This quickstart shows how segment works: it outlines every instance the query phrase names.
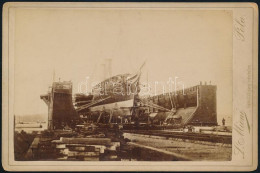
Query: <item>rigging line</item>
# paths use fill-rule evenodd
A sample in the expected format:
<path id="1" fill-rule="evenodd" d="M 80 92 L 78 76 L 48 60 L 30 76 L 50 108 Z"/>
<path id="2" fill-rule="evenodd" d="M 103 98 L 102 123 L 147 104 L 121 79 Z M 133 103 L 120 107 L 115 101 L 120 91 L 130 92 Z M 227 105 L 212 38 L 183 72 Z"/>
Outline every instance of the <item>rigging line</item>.
<path id="1" fill-rule="evenodd" d="M 146 105 L 150 107 L 152 107 L 158 109 L 166 110 L 171 112 L 172 111 L 168 109 L 160 106 L 152 103 L 148 103 L 148 104 L 142 102 L 142 104 Z"/>
<path id="2" fill-rule="evenodd" d="M 97 103 L 101 102 L 111 97 L 109 95 L 109 97 L 95 101 L 94 102 L 81 107 L 78 109 L 76 110 L 79 111 L 85 109 L 96 104 Z"/>
<path id="3" fill-rule="evenodd" d="M 171 111 L 167 109 L 162 107 L 158 107 L 151 105 L 147 104 L 143 104 L 143 105 L 157 109 L 169 112 Z"/>

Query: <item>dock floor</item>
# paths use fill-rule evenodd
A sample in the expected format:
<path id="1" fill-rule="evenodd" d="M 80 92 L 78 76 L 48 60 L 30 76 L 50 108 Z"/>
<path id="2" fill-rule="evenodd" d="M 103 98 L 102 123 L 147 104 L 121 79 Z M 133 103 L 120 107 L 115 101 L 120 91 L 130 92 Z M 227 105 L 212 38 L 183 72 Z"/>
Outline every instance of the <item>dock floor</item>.
<path id="1" fill-rule="evenodd" d="M 184 159 L 197 161 L 201 160 L 214 161 L 227 161 L 231 160 L 232 153 L 232 149 L 231 145 L 225 144 L 221 144 L 207 143 L 200 141 L 187 141 L 180 139 L 173 139 L 175 138 L 168 139 L 164 138 L 166 137 L 150 136 L 140 134 L 124 133 L 124 137 L 130 139 L 134 146 L 135 145 L 140 147 L 149 148 L 155 150 L 159 152 L 171 154 L 176 156 L 180 158 L 179 160 L 183 160 Z"/>

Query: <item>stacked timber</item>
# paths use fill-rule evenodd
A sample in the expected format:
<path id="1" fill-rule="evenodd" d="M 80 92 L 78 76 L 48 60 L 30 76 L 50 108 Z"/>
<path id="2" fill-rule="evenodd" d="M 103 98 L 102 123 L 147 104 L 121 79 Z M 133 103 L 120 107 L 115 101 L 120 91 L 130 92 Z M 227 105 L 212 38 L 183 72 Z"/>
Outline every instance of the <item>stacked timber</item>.
<path id="1" fill-rule="evenodd" d="M 119 146 L 120 148 L 120 142 L 111 142 L 111 139 L 107 138 L 64 138 L 62 137 L 58 140 L 53 140 L 52 142 L 55 148 L 59 160 L 83 160 L 88 161 L 109 160 L 113 160 L 117 159 L 118 151 L 117 153 Z"/>

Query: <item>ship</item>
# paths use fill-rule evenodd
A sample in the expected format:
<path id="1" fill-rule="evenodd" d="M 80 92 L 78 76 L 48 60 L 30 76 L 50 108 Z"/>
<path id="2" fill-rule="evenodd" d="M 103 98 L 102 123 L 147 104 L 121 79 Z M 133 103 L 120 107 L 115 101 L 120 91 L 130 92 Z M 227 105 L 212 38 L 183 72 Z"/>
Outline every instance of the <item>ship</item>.
<path id="1" fill-rule="evenodd" d="M 140 90 L 139 83 L 140 74 L 135 74 L 137 75 L 132 76 L 129 74 L 124 74 L 120 75 L 117 75 L 105 80 L 97 85 L 93 88 L 93 98 L 92 102 L 99 102 L 92 106 L 90 110 L 93 111 L 103 111 L 110 110 L 118 108 L 128 108 L 133 106 L 135 95 L 136 97 Z"/>
<path id="2" fill-rule="evenodd" d="M 140 92 L 140 88 L 139 83 L 141 74 L 141 70 L 144 65 L 144 63 L 135 74 L 131 74 L 129 73 L 116 75 L 106 79 L 96 85 L 92 88 L 92 92 L 88 95 L 80 94 L 75 94 L 75 104 L 77 112 L 81 115 L 88 118 L 95 122 L 111 123 L 114 119 L 118 120 L 118 116 L 122 121 L 122 116 L 131 116 L 133 113 L 133 108 L 136 104 L 136 100 L 138 100 L 138 93 Z"/>

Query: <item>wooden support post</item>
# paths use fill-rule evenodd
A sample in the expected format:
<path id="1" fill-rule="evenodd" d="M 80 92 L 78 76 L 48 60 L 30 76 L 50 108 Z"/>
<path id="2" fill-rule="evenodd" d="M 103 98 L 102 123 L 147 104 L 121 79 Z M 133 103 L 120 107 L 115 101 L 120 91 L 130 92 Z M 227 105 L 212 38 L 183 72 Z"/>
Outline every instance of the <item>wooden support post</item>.
<path id="1" fill-rule="evenodd" d="M 102 113 L 101 111 L 100 114 L 97 120 L 97 123 L 99 123 Z"/>
<path id="2" fill-rule="evenodd" d="M 113 110 L 111 110 L 110 113 L 109 123 L 111 123 L 111 121 L 113 114 Z"/>

